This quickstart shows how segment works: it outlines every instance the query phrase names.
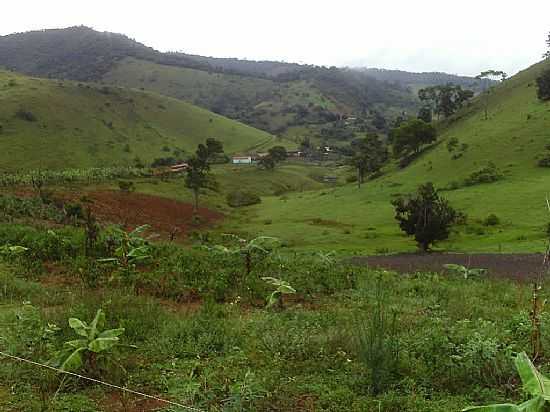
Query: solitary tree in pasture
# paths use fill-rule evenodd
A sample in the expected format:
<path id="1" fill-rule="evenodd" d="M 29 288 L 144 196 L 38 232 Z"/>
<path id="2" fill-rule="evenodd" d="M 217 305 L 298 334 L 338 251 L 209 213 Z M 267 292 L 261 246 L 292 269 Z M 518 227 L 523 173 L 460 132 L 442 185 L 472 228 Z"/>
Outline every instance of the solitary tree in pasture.
<path id="1" fill-rule="evenodd" d="M 417 193 L 406 198 L 399 198 L 392 201 L 395 211 L 395 217 L 398 222 L 401 229 L 407 234 L 414 237 L 418 245 L 422 251 L 428 251 L 431 245 L 437 241 L 447 239 L 450 233 L 450 229 L 457 219 L 458 214 L 450 205 L 447 200 L 439 196 L 432 183 L 426 183 L 418 188 Z"/>
<path id="2" fill-rule="evenodd" d="M 503 81 L 507 78 L 507 74 L 504 71 L 488 70 L 479 74 L 476 78 L 481 81 L 483 89 L 484 89 L 483 94 L 484 116 L 485 120 L 488 120 L 488 112 L 490 96 L 492 93 L 493 88 L 491 85 L 491 81 Z"/>
<path id="3" fill-rule="evenodd" d="M 185 178 L 185 183 L 186 187 L 192 190 L 194 199 L 193 206 L 193 214 L 195 218 L 198 212 L 200 191 L 201 189 L 215 186 L 215 181 L 210 172 L 210 159 L 217 154 L 223 153 L 223 147 L 222 143 L 214 139 L 207 139 L 206 144 L 199 144 L 195 154 L 188 161 L 188 167 Z"/>

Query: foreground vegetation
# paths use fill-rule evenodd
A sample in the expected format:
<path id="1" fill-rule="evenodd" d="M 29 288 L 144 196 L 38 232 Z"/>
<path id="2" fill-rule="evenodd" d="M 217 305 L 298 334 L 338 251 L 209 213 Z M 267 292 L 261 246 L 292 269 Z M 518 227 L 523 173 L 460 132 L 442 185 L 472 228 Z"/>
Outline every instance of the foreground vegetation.
<path id="1" fill-rule="evenodd" d="M 470 404 L 523 399 L 511 355 L 530 348 L 530 286 L 505 280 L 428 273 L 396 274 L 347 265 L 329 254 L 315 253 L 296 254 L 273 239 L 257 239 L 252 242 L 223 237 L 197 243 L 192 250 L 173 245 L 148 243 L 144 229 L 129 235 L 115 228 L 100 229 L 91 244 L 89 228 L 68 227 L 52 230 L 3 223 L 0 234 L 4 242 L 25 249 L 4 250 L 0 284 L 1 351 L 35 361 L 56 365 L 66 342 L 74 339 L 75 319 L 90 322 L 101 308 L 106 322 L 99 330 L 113 329 L 118 342 L 90 359 L 85 352 L 77 372 L 205 410 L 340 410 L 427 411 L 458 410 Z M 3 410 L 131 410 L 137 399 L 84 381 L 4 360 L 0 366 L 0 404 Z M 263 276 L 278 279 L 295 290 L 295 294 L 274 294 L 276 282 Z M 550 337 L 543 333 L 542 348 L 549 350 Z M 550 320 L 544 313 L 541 318 L 544 331 Z M 156 405 L 174 411 L 174 406 Z"/>

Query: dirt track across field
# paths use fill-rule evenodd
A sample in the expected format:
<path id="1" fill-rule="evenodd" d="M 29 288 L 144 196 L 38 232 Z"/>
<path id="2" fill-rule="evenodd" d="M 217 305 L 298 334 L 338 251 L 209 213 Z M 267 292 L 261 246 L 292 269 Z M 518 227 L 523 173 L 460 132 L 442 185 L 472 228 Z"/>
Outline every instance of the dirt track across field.
<path id="1" fill-rule="evenodd" d="M 351 258 L 353 263 L 405 273 L 424 272 L 445 272 L 443 265 L 453 263 L 472 268 L 481 268 L 488 269 L 488 275 L 506 277 L 524 280 L 531 279 L 539 273 L 542 267 L 543 254 L 466 254 L 444 253 L 432 253 L 430 254 L 401 254 L 380 256 L 360 257 Z"/>

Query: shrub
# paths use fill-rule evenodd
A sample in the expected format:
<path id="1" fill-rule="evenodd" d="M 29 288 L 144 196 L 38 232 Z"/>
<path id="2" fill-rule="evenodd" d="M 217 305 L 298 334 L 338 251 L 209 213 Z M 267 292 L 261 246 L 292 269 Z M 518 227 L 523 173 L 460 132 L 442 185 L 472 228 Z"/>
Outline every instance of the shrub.
<path id="1" fill-rule="evenodd" d="M 539 167 L 550 167 L 550 154 L 548 154 L 543 157 L 544 158 L 539 159 L 538 164 Z"/>
<path id="2" fill-rule="evenodd" d="M 486 226 L 495 226 L 500 224 L 500 219 L 494 214 L 490 214 L 484 219 L 483 224 Z"/>
<path id="3" fill-rule="evenodd" d="M 124 192 L 132 192 L 136 189 L 135 188 L 134 182 L 130 181 L 126 181 L 120 180 L 118 183 L 119 189 Z"/>
<path id="4" fill-rule="evenodd" d="M 234 207 L 242 207 L 257 204 L 261 202 L 261 198 L 256 194 L 248 191 L 244 191 L 238 190 L 228 194 L 226 199 L 229 206 Z"/>
<path id="5" fill-rule="evenodd" d="M 464 181 L 465 185 L 470 186 L 483 183 L 489 183 L 497 181 L 503 178 L 502 174 L 493 162 L 489 162 L 488 165 L 470 174 Z"/>
<path id="6" fill-rule="evenodd" d="M 35 115 L 30 111 L 22 109 L 19 109 L 16 113 L 16 117 L 22 120 L 30 122 L 34 122 L 38 120 L 37 119 Z"/>

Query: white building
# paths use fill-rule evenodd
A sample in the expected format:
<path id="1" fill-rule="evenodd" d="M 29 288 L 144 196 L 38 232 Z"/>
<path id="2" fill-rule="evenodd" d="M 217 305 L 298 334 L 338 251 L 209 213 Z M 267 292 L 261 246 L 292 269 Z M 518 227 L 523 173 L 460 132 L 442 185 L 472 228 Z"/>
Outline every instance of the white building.
<path id="1" fill-rule="evenodd" d="M 250 156 L 235 156 L 233 157 L 232 158 L 232 163 L 235 164 L 252 164 L 252 157 Z"/>

